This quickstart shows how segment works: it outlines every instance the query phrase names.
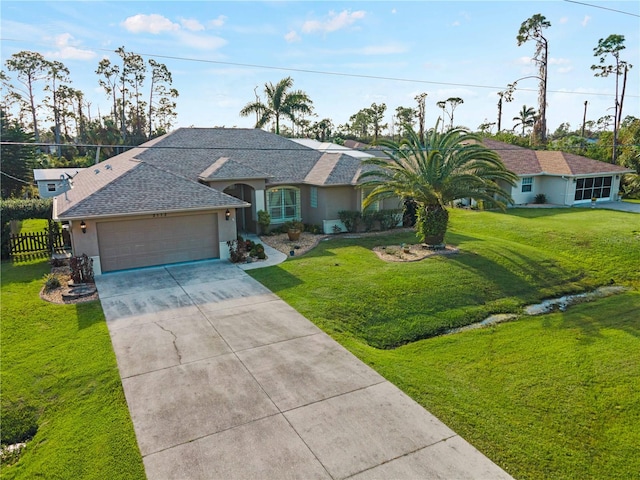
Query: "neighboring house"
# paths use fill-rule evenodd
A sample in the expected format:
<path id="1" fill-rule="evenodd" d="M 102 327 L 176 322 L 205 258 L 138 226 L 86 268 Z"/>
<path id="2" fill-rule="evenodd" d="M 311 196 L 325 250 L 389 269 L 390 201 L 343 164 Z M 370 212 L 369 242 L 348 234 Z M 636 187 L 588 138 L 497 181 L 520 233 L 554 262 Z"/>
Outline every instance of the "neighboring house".
<path id="1" fill-rule="evenodd" d="M 593 197 L 598 201 L 615 201 L 619 199 L 620 180 L 623 174 L 634 172 L 631 169 L 559 151 L 533 150 L 484 138 L 483 143 L 498 154 L 507 168 L 519 176 L 516 186 L 500 185 L 512 196 L 515 205 L 533 203 L 537 194 L 544 194 L 547 203 L 568 206 L 590 203 Z"/>
<path id="2" fill-rule="evenodd" d="M 69 189 L 71 179 L 83 168 L 53 168 L 49 169 L 33 169 L 34 179 L 37 184 L 40 198 L 50 198 L 60 194 Z"/>
<path id="3" fill-rule="evenodd" d="M 325 232 L 332 233 L 335 225 L 341 226 L 338 217 L 339 210 L 361 210 L 366 192 L 355 187 L 362 168 L 361 159 L 370 155 L 336 145 L 306 140 L 292 140 L 258 129 L 182 128 L 87 169 L 76 176 L 69 191 L 56 197 L 54 203 L 54 219 L 69 223 L 74 255 L 86 254 L 94 259 L 96 273 L 146 266 L 203 259 L 228 257 L 227 241 L 234 240 L 239 232 L 257 232 L 257 211 L 268 211 L 274 226 L 296 219 L 321 226 Z M 370 208 L 399 208 L 398 201 L 387 200 Z"/>

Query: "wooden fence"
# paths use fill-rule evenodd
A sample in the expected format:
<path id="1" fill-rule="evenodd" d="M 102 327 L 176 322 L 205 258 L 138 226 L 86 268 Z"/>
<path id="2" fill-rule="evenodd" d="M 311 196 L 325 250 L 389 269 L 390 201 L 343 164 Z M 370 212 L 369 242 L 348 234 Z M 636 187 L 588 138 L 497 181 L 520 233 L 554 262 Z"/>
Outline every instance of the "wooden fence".
<path id="1" fill-rule="evenodd" d="M 47 232 L 39 232 L 41 233 L 17 234 L 11 234 L 9 240 L 10 252 L 11 256 L 25 254 L 40 252 L 48 252 L 52 253 L 64 251 L 64 241 L 62 232 L 49 233 Z"/>

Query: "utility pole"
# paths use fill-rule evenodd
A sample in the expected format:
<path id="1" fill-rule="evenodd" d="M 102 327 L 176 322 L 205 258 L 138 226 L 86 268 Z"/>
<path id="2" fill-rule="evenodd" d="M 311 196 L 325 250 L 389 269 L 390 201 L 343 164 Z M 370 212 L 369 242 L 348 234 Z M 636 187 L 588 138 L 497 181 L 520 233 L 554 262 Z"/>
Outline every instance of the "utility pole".
<path id="1" fill-rule="evenodd" d="M 586 118 L 588 101 L 585 100 L 584 103 L 584 110 L 582 128 L 581 135 L 584 139 L 585 135 L 585 132 Z"/>

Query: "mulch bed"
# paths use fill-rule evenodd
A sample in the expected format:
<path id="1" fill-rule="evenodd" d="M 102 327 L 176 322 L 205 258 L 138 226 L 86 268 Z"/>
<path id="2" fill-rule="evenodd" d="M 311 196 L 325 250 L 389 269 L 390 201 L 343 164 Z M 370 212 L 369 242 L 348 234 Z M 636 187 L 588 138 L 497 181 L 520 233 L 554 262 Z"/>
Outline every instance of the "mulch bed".
<path id="1" fill-rule="evenodd" d="M 458 253 L 459 249 L 451 245 L 447 245 L 443 248 L 437 249 L 430 249 L 420 244 L 410 244 L 404 248 L 396 245 L 392 246 L 386 246 L 374 247 L 373 250 L 381 260 L 389 262 L 413 262 L 422 260 L 429 257 L 435 256 L 450 255 Z"/>
<path id="2" fill-rule="evenodd" d="M 45 290 L 44 285 L 40 292 L 40 298 L 48 302 L 56 304 L 74 304 L 94 301 L 100 299 L 97 291 L 90 295 L 72 299 L 63 298 L 63 295 L 69 294 L 71 289 L 67 284 L 71 280 L 70 269 L 68 266 L 61 266 L 59 267 L 52 267 L 51 273 L 59 278 L 61 286 L 60 288 Z"/>

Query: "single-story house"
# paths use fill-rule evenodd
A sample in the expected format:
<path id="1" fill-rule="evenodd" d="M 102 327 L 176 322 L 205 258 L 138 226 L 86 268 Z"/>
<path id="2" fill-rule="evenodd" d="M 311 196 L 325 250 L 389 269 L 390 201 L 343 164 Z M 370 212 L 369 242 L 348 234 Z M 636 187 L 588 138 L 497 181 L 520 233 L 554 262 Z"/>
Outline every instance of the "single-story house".
<path id="1" fill-rule="evenodd" d="M 49 169 L 34 169 L 33 171 L 34 179 L 37 185 L 40 198 L 51 198 L 62 193 L 70 188 L 69 184 L 69 180 L 73 178 L 83 168 L 53 168 Z"/>
<path id="2" fill-rule="evenodd" d="M 568 206 L 590 203 L 593 197 L 598 201 L 617 201 L 619 197 L 620 182 L 623 174 L 633 172 L 633 170 L 613 164 L 602 162 L 573 154 L 557 151 L 533 150 L 485 138 L 482 142 L 489 148 L 497 152 L 506 167 L 518 176 L 517 184 L 512 187 L 506 184 L 500 186 L 510 193 L 516 205 L 533 203 L 537 194 L 544 194 L 547 203 Z"/>
<path id="3" fill-rule="evenodd" d="M 70 189 L 54 199 L 54 219 L 68 224 L 72 239 L 72 248 L 75 255 L 86 254 L 93 258 L 96 273 L 146 266 L 213 258 L 229 258 L 227 241 L 236 239 L 238 233 L 258 231 L 258 211 L 268 211 L 273 227 L 293 219 L 317 225 L 326 233 L 333 233 L 336 227 L 344 228 L 337 213 L 342 210 L 362 210 L 362 202 L 368 192 L 356 186 L 363 168 L 362 159 L 374 156 L 371 152 L 305 139 L 289 139 L 258 129 L 210 128 L 181 128 L 79 172 L 69 182 Z M 570 205 L 592 199 L 616 199 L 621 175 L 630 170 L 577 156 L 556 152 L 534 151 L 486 139 L 487 146 L 497 151 L 508 168 L 520 176 L 518 183 L 511 192 L 516 204 L 531 203 L 537 193 L 544 193 L 551 204 Z M 387 199 L 369 208 L 375 209 L 397 209 L 402 206 L 398 199 Z"/>
<path id="4" fill-rule="evenodd" d="M 181 128 L 78 173 L 70 182 L 71 189 L 54 199 L 54 219 L 69 224 L 74 255 L 86 254 L 93 259 L 96 273 L 146 266 L 203 259 L 228 257 L 227 241 L 235 239 L 239 232 L 258 232 L 257 211 L 266 210 L 274 226 L 296 219 L 320 226 L 324 232 L 332 233 L 335 225 L 341 226 L 338 216 L 339 210 L 361 210 L 366 192 L 355 188 L 362 169 L 361 159 L 372 155 L 337 145 L 302 139 L 289 139 L 258 129 L 206 128 Z M 400 208 L 400 201 L 386 200 L 371 208 Z"/>

